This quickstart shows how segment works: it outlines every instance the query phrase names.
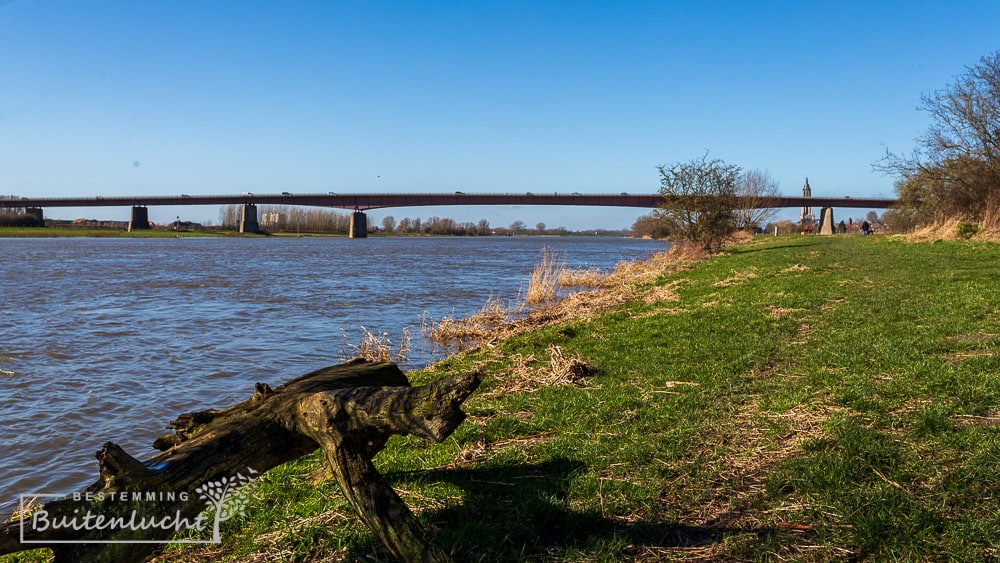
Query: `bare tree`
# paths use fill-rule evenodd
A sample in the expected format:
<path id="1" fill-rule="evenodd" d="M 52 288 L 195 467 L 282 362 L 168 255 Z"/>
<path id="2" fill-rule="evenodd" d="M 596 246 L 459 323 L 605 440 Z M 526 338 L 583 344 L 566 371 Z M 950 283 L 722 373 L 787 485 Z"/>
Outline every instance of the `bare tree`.
<path id="1" fill-rule="evenodd" d="M 219 222 L 221 226 L 235 228 L 238 224 L 240 219 L 242 206 L 237 204 L 231 204 L 229 205 L 225 205 L 220 208 L 219 215 Z"/>
<path id="2" fill-rule="evenodd" d="M 663 197 L 663 202 L 656 212 L 670 236 L 693 243 L 710 252 L 717 252 L 730 239 L 737 229 L 736 196 L 741 170 L 739 166 L 728 164 L 719 159 L 707 160 L 707 154 L 690 161 L 658 167 L 661 182 L 660 193 Z"/>
<path id="3" fill-rule="evenodd" d="M 926 218 L 938 213 L 980 218 L 988 203 L 1000 199 L 1000 50 L 983 57 L 943 90 L 923 95 L 919 109 L 931 114 L 931 124 L 926 132 L 916 139 L 917 149 L 909 156 L 898 155 L 887 151 L 885 157 L 873 165 L 876 170 L 900 176 L 896 188 L 902 200 Z"/>
<path id="4" fill-rule="evenodd" d="M 382 227 L 385 232 L 390 233 L 395 229 L 395 220 L 393 216 L 389 215 L 384 217 L 382 221 Z"/>
<path id="5" fill-rule="evenodd" d="M 768 170 L 754 169 L 745 171 L 738 183 L 736 193 L 740 197 L 738 206 L 736 210 L 737 224 L 740 229 L 751 231 L 765 224 L 774 217 L 779 209 L 764 206 L 765 198 L 779 195 L 779 183 L 771 177 Z"/>

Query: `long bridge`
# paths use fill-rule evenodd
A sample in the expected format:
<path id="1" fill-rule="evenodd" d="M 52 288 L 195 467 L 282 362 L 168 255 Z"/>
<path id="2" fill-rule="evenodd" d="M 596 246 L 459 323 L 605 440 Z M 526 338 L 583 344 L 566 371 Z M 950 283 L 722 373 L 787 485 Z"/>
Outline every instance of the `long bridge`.
<path id="1" fill-rule="evenodd" d="M 336 208 L 353 210 L 350 233 L 352 237 L 364 237 L 367 232 L 367 220 L 363 211 L 372 209 L 406 207 L 473 205 L 477 206 L 502 205 L 601 206 L 607 207 L 658 208 L 664 201 L 660 194 L 631 194 L 623 192 L 618 194 L 545 194 L 541 193 L 497 194 L 455 192 L 451 193 L 355 193 L 295 194 L 284 192 L 280 194 L 199 195 L 36 198 L 18 198 L 0 199 L 0 209 L 22 209 L 42 221 L 44 207 L 132 207 L 130 229 L 148 228 L 148 206 L 218 205 L 242 205 L 240 232 L 254 232 L 259 230 L 257 205 L 282 205 Z M 771 196 L 752 198 L 752 205 L 759 208 L 810 207 L 888 208 L 898 205 L 898 200 L 892 199 Z"/>

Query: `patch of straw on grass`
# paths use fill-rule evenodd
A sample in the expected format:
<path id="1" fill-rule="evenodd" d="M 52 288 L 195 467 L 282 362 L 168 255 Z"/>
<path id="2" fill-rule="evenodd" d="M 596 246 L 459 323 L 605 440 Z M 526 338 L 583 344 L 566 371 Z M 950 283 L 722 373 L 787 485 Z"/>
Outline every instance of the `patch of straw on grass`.
<path id="1" fill-rule="evenodd" d="M 483 395 L 483 398 L 492 398 L 513 393 L 521 393 L 533 391 L 543 387 L 562 385 L 579 385 L 595 373 L 591 365 L 579 357 L 567 356 L 559 345 L 551 345 L 547 350 L 549 359 L 547 363 L 532 356 L 515 355 L 511 358 L 513 365 L 497 377 L 499 381 L 496 388 Z"/>
<path id="2" fill-rule="evenodd" d="M 714 287 L 729 287 L 750 279 L 754 279 L 758 277 L 757 273 L 750 271 L 737 273 L 726 279 L 718 281 L 713 284 Z"/>
<path id="3" fill-rule="evenodd" d="M 795 264 L 780 271 L 781 274 L 789 273 L 794 272 L 808 271 L 811 269 L 807 266 L 802 264 Z"/>
<path id="4" fill-rule="evenodd" d="M 484 432 L 477 441 L 462 449 L 453 461 L 436 469 L 453 469 L 488 460 L 498 454 L 509 449 L 516 449 L 526 452 L 537 445 L 553 441 L 553 432 L 544 432 L 542 433 L 490 442 Z"/>
<path id="5" fill-rule="evenodd" d="M 643 301 L 649 304 L 653 304 L 663 302 L 675 302 L 680 301 L 680 297 L 675 288 L 687 282 L 687 280 L 675 280 L 663 286 L 657 286 L 647 291 L 643 297 Z"/>

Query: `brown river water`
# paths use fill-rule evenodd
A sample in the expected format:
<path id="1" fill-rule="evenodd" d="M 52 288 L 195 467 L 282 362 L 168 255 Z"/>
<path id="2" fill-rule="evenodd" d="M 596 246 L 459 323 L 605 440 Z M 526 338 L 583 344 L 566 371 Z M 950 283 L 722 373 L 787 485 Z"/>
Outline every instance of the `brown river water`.
<path id="1" fill-rule="evenodd" d="M 179 413 L 225 406 L 249 398 L 257 381 L 275 385 L 350 356 L 350 344 L 360 343 L 363 327 L 396 341 L 405 327 L 414 335 L 408 370 L 428 364 L 442 355 L 419 337 L 422 319 L 436 320 L 444 316 L 463 317 L 478 311 L 492 293 L 511 303 L 527 288 L 528 278 L 544 247 L 564 259 L 569 267 L 609 269 L 622 260 L 642 259 L 666 248 L 663 242 L 636 239 L 584 237 L 401 237 L 358 239 L 304 238 L 55 239 L 0 239 L 0 519 L 8 515 L 21 493 L 70 493 L 96 481 L 97 465 L 94 455 L 105 441 L 114 441 L 139 460 L 153 456 L 152 442 Z"/>

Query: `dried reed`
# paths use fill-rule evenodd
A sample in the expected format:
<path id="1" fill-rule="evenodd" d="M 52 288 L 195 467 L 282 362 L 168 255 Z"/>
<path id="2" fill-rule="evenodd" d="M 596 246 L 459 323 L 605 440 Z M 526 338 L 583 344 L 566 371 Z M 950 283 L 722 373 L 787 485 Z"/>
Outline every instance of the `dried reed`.
<path id="1" fill-rule="evenodd" d="M 345 353 L 343 349 L 338 360 L 345 361 L 352 358 L 362 358 L 369 361 L 380 362 L 394 362 L 401 365 L 409 364 L 412 339 L 412 335 L 407 327 L 403 329 L 398 345 L 394 345 L 387 332 L 379 335 L 373 333 L 366 328 L 362 326 L 363 335 L 360 344 L 356 345 L 348 342 L 346 334 L 342 332 L 345 348 L 353 352 Z"/>
<path id="2" fill-rule="evenodd" d="M 536 264 L 531 275 L 529 286 L 524 297 L 524 303 L 532 305 L 540 305 L 556 301 L 558 282 L 565 267 L 565 258 L 557 256 L 544 246 L 541 251 L 541 258 Z"/>
<path id="3" fill-rule="evenodd" d="M 993 197 L 986 201 L 981 218 L 978 222 L 962 216 L 940 216 L 930 223 L 916 228 L 904 236 L 908 240 L 914 242 L 924 242 L 938 240 L 955 240 L 963 238 L 971 238 L 967 235 L 963 236 L 962 227 L 967 227 L 969 223 L 976 226 L 972 239 L 983 240 L 1000 241 L 1000 197 Z"/>
<path id="4" fill-rule="evenodd" d="M 488 338 L 491 333 L 499 327 L 511 321 L 515 313 L 514 308 L 506 306 L 500 296 L 491 294 L 480 310 L 472 315 L 463 319 L 455 319 L 451 317 L 445 317 L 435 324 L 429 324 L 425 321 L 422 327 L 422 334 L 425 338 L 442 346 L 460 349 L 476 344 Z"/>
<path id="5" fill-rule="evenodd" d="M 566 268 L 561 272 L 557 282 L 559 287 L 585 287 L 598 288 L 607 286 L 609 277 L 607 273 L 595 268 L 585 269 L 580 269 Z"/>
<path id="6" fill-rule="evenodd" d="M 981 236 L 990 240 L 1000 240 L 1000 196 L 989 198 L 986 203 L 980 232 Z"/>

